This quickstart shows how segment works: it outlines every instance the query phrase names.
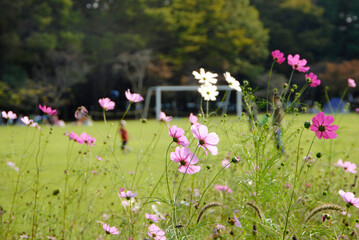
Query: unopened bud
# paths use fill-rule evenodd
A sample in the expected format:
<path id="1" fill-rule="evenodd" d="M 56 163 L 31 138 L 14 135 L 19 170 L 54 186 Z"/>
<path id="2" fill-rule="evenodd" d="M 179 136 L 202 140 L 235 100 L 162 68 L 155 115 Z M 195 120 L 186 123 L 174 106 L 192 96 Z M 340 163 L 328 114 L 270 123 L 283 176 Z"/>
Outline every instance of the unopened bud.
<path id="1" fill-rule="evenodd" d="M 298 87 L 296 84 L 293 84 L 293 88 L 295 91 Z"/>
<path id="2" fill-rule="evenodd" d="M 322 157 L 322 153 L 320 152 L 319 151 L 316 155 L 317 158 L 321 158 Z"/>
<path id="3" fill-rule="evenodd" d="M 285 90 L 288 86 L 288 84 L 286 83 L 285 84 L 284 82 L 283 87 Z"/>
<path id="4" fill-rule="evenodd" d="M 304 127 L 308 129 L 309 129 L 310 125 L 311 127 L 311 122 L 310 121 L 306 121 L 304 124 Z"/>

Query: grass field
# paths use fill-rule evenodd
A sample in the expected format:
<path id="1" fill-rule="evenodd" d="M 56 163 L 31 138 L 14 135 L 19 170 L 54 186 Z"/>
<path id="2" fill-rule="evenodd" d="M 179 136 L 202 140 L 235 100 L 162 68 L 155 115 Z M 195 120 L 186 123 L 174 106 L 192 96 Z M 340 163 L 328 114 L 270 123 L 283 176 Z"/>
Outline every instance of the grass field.
<path id="1" fill-rule="evenodd" d="M 1 215 L 2 224 L 0 230 L 3 234 L 6 230 L 11 206 L 13 206 L 9 235 L 17 239 L 22 234 L 30 235 L 34 228 L 37 229 L 37 239 L 46 239 L 46 236 L 54 236 L 61 239 L 63 229 L 66 229 L 65 239 L 102 239 L 103 235 L 102 229 L 96 221 L 105 221 L 117 226 L 127 237 L 122 239 L 126 239 L 136 233 L 137 239 L 142 239 L 146 234 L 146 229 L 140 229 L 145 222 L 144 216 L 132 219 L 124 209 L 118 196 L 119 188 L 124 187 L 137 193 L 140 206 L 138 210 L 142 215 L 151 210 L 151 204 L 144 205 L 154 186 L 164 171 L 167 148 L 173 139 L 169 138 L 167 125 L 151 119 L 144 124 L 138 120 L 129 120 L 126 127 L 130 136 L 128 146 L 133 150 L 125 155 L 120 148 L 121 136 L 116 136 L 117 122 L 97 122 L 91 127 L 76 126 L 69 124 L 65 128 L 42 126 L 41 134 L 37 129 L 22 126 L 0 127 L 0 172 L 1 176 L 0 193 L 0 204 L 5 213 Z M 288 173 L 294 166 L 299 133 L 305 121 L 310 121 L 315 114 L 301 114 L 297 116 L 293 114 L 285 117 L 283 142 L 287 153 L 274 164 L 284 165 L 285 172 L 281 172 L 280 168 L 267 176 L 268 183 L 262 185 L 263 189 L 250 189 L 251 186 L 243 185 L 243 179 L 250 178 L 252 153 L 248 150 L 253 148 L 249 135 L 249 125 L 245 117 L 239 119 L 233 116 L 212 118 L 209 122 L 202 122 L 208 126 L 210 132 L 216 132 L 220 139 L 218 146 L 219 152 L 217 156 L 205 156 L 201 150 L 197 151 L 202 171 L 196 175 L 188 176 L 181 197 L 186 200 L 189 187 L 203 190 L 221 168 L 221 162 L 229 152 L 243 160 L 239 164 L 223 171 L 213 184 L 228 184 L 237 195 L 226 198 L 225 194 L 218 195 L 213 186 L 209 190 L 205 202 L 218 201 L 228 205 L 230 201 L 242 202 L 251 199 L 253 192 L 262 192 L 263 196 L 262 202 L 265 213 L 275 219 L 277 213 L 269 208 L 277 208 L 276 204 L 271 202 L 273 191 L 268 185 L 274 175 L 279 173 L 281 181 L 276 187 L 284 185 L 292 180 Z M 337 193 L 339 189 L 343 189 L 354 181 L 354 175 L 344 175 L 333 165 L 340 159 L 359 164 L 359 114 L 336 115 L 334 124 L 339 125 L 338 138 L 333 140 L 315 139 L 312 150 L 313 154 L 320 152 L 324 155 L 314 167 L 306 183 L 312 185 L 310 199 L 315 202 L 329 201 L 343 205 L 342 200 Z M 67 131 L 79 134 L 85 132 L 96 138 L 96 145 L 92 147 L 76 144 L 64 135 Z M 184 129 L 193 149 L 195 145 L 187 118 L 173 120 L 170 125 L 176 125 Z M 303 159 L 314 136 L 312 131 L 304 129 L 300 152 Z M 165 182 L 161 182 L 155 193 L 158 202 L 165 198 L 166 190 Z M 213 217 L 205 230 L 198 230 L 198 236 L 208 235 L 212 225 L 219 220 Z M 34 194 L 36 190 L 39 195 L 36 210 L 36 225 L 34 221 Z M 222 220 L 231 215 L 232 210 L 226 208 L 218 216 Z M 171 161 L 169 173 L 171 177 L 177 176 L 176 165 Z M 253 217 L 242 220 L 245 227 L 252 226 Z M 13 161 L 20 169 L 19 173 L 6 164 Z M 35 159 L 37 159 L 40 171 L 37 176 Z M 324 201 L 321 195 L 323 191 L 329 192 Z M 35 180 L 39 179 L 38 189 L 34 190 Z M 63 206 L 65 201 L 67 210 L 65 220 Z M 159 207 L 161 211 L 166 211 L 163 202 Z M 168 152 L 174 151 L 176 145 L 172 144 Z M 268 144 L 270 149 L 275 144 L 271 140 Z M 318 231 L 322 233 L 326 229 L 323 225 Z M 67 184 L 64 173 L 66 169 L 68 174 Z M 244 199 L 237 200 L 234 196 L 240 196 Z M 243 233 L 243 239 L 251 238 Z M 101 157 L 104 161 L 98 161 L 97 156 Z M 189 208 L 189 215 L 195 210 Z M 241 234 L 240 230 L 235 230 L 237 235 Z M 264 192 L 268 187 L 268 197 Z"/>

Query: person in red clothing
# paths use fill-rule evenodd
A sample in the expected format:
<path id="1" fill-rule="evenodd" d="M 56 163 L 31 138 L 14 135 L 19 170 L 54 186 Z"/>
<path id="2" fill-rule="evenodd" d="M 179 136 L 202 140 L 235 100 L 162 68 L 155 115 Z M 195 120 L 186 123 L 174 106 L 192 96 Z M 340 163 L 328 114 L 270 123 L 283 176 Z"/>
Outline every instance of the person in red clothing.
<path id="1" fill-rule="evenodd" d="M 129 148 L 126 145 L 128 141 L 128 134 L 125 128 L 126 122 L 125 120 L 121 120 L 120 124 L 120 128 L 119 133 L 121 136 L 122 140 L 122 144 L 121 148 L 126 154 L 128 150 L 129 152 Z"/>

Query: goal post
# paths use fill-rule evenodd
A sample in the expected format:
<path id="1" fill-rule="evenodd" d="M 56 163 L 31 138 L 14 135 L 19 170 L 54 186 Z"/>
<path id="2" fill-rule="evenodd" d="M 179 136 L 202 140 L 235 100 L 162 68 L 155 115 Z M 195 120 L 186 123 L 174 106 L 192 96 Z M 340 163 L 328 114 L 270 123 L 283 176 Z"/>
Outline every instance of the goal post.
<path id="1" fill-rule="evenodd" d="M 162 92 L 171 91 L 171 92 L 180 91 L 198 91 L 199 86 L 155 86 L 148 89 L 145 101 L 145 105 L 143 114 L 143 118 L 147 118 L 147 116 L 149 109 L 151 97 L 153 92 L 155 93 L 155 107 L 156 117 L 158 120 L 160 115 L 161 109 L 161 98 Z M 223 113 L 227 112 L 229 102 L 232 89 L 227 85 L 220 85 L 216 87 L 219 91 L 223 91 L 227 90 L 227 94 L 225 100 L 224 99 L 224 104 Z M 237 116 L 240 117 L 242 113 L 242 103 L 241 96 L 242 98 L 241 92 L 236 91 L 236 106 Z"/>

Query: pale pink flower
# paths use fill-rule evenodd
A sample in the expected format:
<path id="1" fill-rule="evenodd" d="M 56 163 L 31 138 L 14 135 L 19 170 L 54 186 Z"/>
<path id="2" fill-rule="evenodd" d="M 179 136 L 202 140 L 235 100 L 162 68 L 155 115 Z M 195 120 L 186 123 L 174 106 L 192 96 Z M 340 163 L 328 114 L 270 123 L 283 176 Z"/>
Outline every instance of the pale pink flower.
<path id="1" fill-rule="evenodd" d="M 226 185 L 215 185 L 215 189 L 218 191 L 230 193 L 234 192 Z"/>
<path id="2" fill-rule="evenodd" d="M 96 170 L 92 170 L 91 173 L 95 175 L 98 174 Z"/>
<path id="3" fill-rule="evenodd" d="M 120 188 L 120 193 L 118 193 L 118 195 L 120 198 L 124 198 L 128 200 L 132 199 L 130 198 L 135 198 L 137 195 L 137 193 L 133 193 L 132 191 L 127 191 L 126 193 L 124 188 Z"/>
<path id="4" fill-rule="evenodd" d="M 175 125 L 170 128 L 169 126 L 169 136 L 173 138 L 173 142 L 175 142 L 179 145 L 186 147 L 189 145 L 189 141 L 188 140 L 184 135 L 185 133 L 183 129 L 181 128 L 179 128 Z"/>
<path id="5" fill-rule="evenodd" d="M 242 228 L 242 226 L 237 216 L 236 215 L 237 212 L 238 214 L 239 210 L 235 210 L 233 213 L 233 217 L 235 222 L 234 223 L 237 228 Z"/>
<path id="6" fill-rule="evenodd" d="M 230 163 L 228 159 L 224 159 L 223 161 L 222 159 L 221 165 L 226 168 L 229 168 L 230 164 L 228 163 Z"/>
<path id="7" fill-rule="evenodd" d="M 307 60 L 305 59 L 300 60 L 300 58 L 299 54 L 295 54 L 294 58 L 291 54 L 289 54 L 287 60 L 288 60 L 288 64 L 295 70 L 299 71 L 300 72 L 305 72 L 309 71 L 310 67 L 306 67 L 305 65 L 307 64 Z"/>
<path id="8" fill-rule="evenodd" d="M 322 137 L 325 139 L 333 139 L 337 138 L 337 134 L 334 132 L 338 130 L 339 126 L 335 125 L 329 125 L 334 122 L 334 118 L 331 114 L 325 117 L 325 114 L 323 112 L 319 112 L 312 120 L 313 124 L 310 127 L 311 130 L 315 132 L 318 138 L 321 139 Z"/>
<path id="9" fill-rule="evenodd" d="M 80 139 L 84 141 L 82 142 L 86 144 L 86 145 L 93 146 L 95 145 L 96 139 L 87 134 L 88 133 L 83 132 L 80 136 Z"/>
<path id="10" fill-rule="evenodd" d="M 272 51 L 271 55 L 272 55 L 274 61 L 278 63 L 279 64 L 283 63 L 284 62 L 286 58 L 284 57 L 284 53 L 283 53 L 278 50 L 274 50 L 276 51 Z"/>
<path id="11" fill-rule="evenodd" d="M 184 173 L 193 174 L 200 171 L 200 166 L 195 165 L 198 161 L 198 160 L 197 156 L 192 153 L 189 148 L 184 148 L 176 147 L 175 152 L 171 152 L 171 160 L 180 164 L 178 171 Z"/>
<path id="12" fill-rule="evenodd" d="M 192 126 L 193 125 L 196 123 L 197 123 L 198 119 L 193 113 L 192 113 L 190 113 L 189 120 Z"/>
<path id="13" fill-rule="evenodd" d="M 308 73 L 310 74 L 306 74 L 305 77 L 310 84 L 311 87 L 316 87 L 320 85 L 321 84 L 321 80 L 320 80 L 316 77 L 318 76 L 312 73 Z"/>
<path id="14" fill-rule="evenodd" d="M 50 108 L 52 107 L 47 107 L 46 105 L 42 106 L 43 105 L 39 104 L 39 108 L 46 114 L 51 115 L 55 115 L 57 114 L 57 110 L 55 109 Z"/>
<path id="15" fill-rule="evenodd" d="M 343 163 L 342 159 L 339 159 L 337 163 L 335 164 L 338 166 L 344 168 L 345 171 L 348 172 L 353 173 L 353 174 L 357 173 L 356 168 L 357 167 L 355 163 L 352 163 L 348 161 L 346 161 Z"/>
<path id="16" fill-rule="evenodd" d="M 27 116 L 25 116 L 21 118 L 21 121 L 26 125 L 30 126 L 33 122 L 34 121 L 28 118 L 30 117 Z"/>
<path id="17" fill-rule="evenodd" d="M 105 230 L 106 234 L 117 235 L 119 234 L 119 232 L 117 228 L 115 226 L 111 227 L 105 223 L 103 223 L 103 229 Z"/>
<path id="18" fill-rule="evenodd" d="M 8 163 L 7 161 L 7 165 L 12 168 L 17 172 L 19 172 L 19 168 L 15 165 L 15 163 L 9 161 Z"/>
<path id="19" fill-rule="evenodd" d="M 28 239 L 29 237 L 29 236 L 22 234 L 21 236 L 20 234 L 20 239 Z"/>
<path id="20" fill-rule="evenodd" d="M 126 98 L 132 103 L 140 102 L 144 100 L 144 99 L 140 94 L 136 93 L 131 94 L 130 89 L 128 89 L 125 93 Z"/>
<path id="21" fill-rule="evenodd" d="M 348 78 L 348 87 L 355 88 L 356 87 L 356 83 L 354 79 Z"/>
<path id="22" fill-rule="evenodd" d="M 98 100 L 98 101 L 100 105 L 105 111 L 112 110 L 113 110 L 115 106 L 115 102 L 111 101 L 110 98 L 102 98 Z"/>
<path id="23" fill-rule="evenodd" d="M 343 200 L 351 205 L 353 205 L 357 208 L 359 208 L 359 198 L 355 198 L 353 193 L 351 192 L 344 192 L 343 190 L 339 190 L 339 192 L 340 196 L 344 199 Z"/>
<path id="24" fill-rule="evenodd" d="M 287 184 L 286 183 L 286 188 L 293 188 L 293 185 Z"/>
<path id="25" fill-rule="evenodd" d="M 6 119 L 11 119 L 13 120 L 17 118 L 17 115 L 11 111 L 10 110 L 7 114 L 5 111 L 2 111 L 2 117 Z"/>
<path id="26" fill-rule="evenodd" d="M 358 228 L 359 228 L 359 223 L 355 223 L 355 227 Z"/>
<path id="27" fill-rule="evenodd" d="M 212 155 L 217 155 L 218 153 L 218 148 L 214 145 L 217 145 L 219 141 L 218 135 L 216 133 L 212 132 L 213 133 L 208 133 L 208 129 L 206 126 L 202 125 L 198 127 L 194 125 L 191 128 L 193 135 L 198 141 L 198 146 L 202 147 L 204 149 L 206 156 L 207 154 L 206 148 Z"/>
<path id="28" fill-rule="evenodd" d="M 359 113 L 359 108 L 356 108 L 356 112 Z"/>
<path id="29" fill-rule="evenodd" d="M 147 233 L 150 238 L 156 240 L 166 240 L 165 232 L 160 228 L 154 224 L 151 224 L 148 228 L 148 233 Z"/>
<path id="30" fill-rule="evenodd" d="M 159 219 L 157 215 L 153 215 L 146 213 L 145 216 L 149 221 L 150 219 L 150 223 L 155 223 L 159 222 Z"/>
<path id="31" fill-rule="evenodd" d="M 351 214 L 345 211 L 342 211 L 341 214 L 345 216 L 346 215 L 348 215 L 348 217 L 351 217 Z"/>
<path id="32" fill-rule="evenodd" d="M 160 114 L 160 116 L 159 117 L 161 122 L 169 122 L 174 118 L 171 116 L 166 116 L 166 114 L 165 113 L 161 111 Z"/>
<path id="33" fill-rule="evenodd" d="M 103 161 L 103 160 L 100 156 L 96 156 L 96 157 L 99 161 Z"/>

